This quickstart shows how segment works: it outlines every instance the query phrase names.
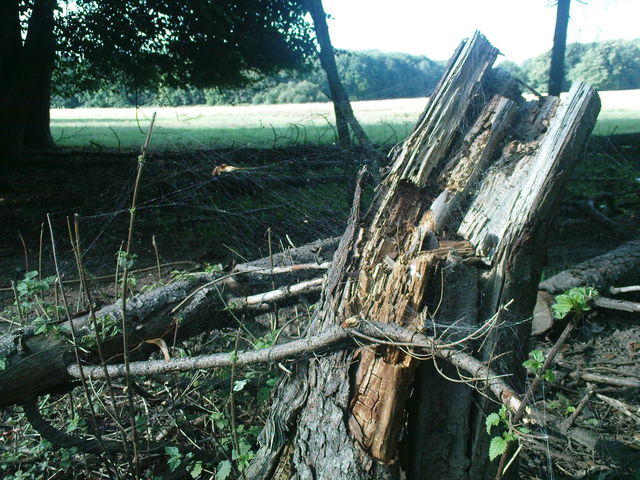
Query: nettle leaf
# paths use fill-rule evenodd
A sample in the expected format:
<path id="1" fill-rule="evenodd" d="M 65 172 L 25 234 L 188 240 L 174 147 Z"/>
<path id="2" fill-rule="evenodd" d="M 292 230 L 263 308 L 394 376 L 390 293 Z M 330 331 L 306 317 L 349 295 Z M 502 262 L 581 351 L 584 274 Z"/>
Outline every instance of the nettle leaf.
<path id="1" fill-rule="evenodd" d="M 506 405 L 503 404 L 499 410 L 498 412 L 500 419 L 506 422 L 507 420 L 507 409 Z"/>
<path id="2" fill-rule="evenodd" d="M 497 426 L 499 425 L 500 421 L 500 417 L 497 412 L 496 414 L 495 412 L 490 414 L 486 417 L 485 423 L 487 432 L 487 434 L 490 434 L 491 432 L 492 427 Z"/>
<path id="3" fill-rule="evenodd" d="M 222 460 L 218 465 L 216 471 L 215 480 L 226 480 L 229 476 L 231 473 L 231 463 L 227 460 Z"/>
<path id="4" fill-rule="evenodd" d="M 556 377 L 555 373 L 552 371 L 554 370 L 546 369 L 543 375 L 544 380 L 548 382 L 552 382 L 555 381 Z"/>
<path id="5" fill-rule="evenodd" d="M 564 293 L 556 297 L 556 304 L 552 305 L 552 309 L 556 318 L 562 319 L 570 313 L 582 313 L 591 309 L 589 303 L 591 299 L 598 295 L 598 291 L 594 288 L 590 287 L 577 287 L 571 289 Z"/>
<path id="6" fill-rule="evenodd" d="M 197 461 L 194 465 L 190 472 L 191 475 L 194 479 L 199 477 L 202 473 L 203 469 L 203 465 L 201 461 Z"/>
<path id="7" fill-rule="evenodd" d="M 533 360 L 537 362 L 542 363 L 544 362 L 544 353 L 540 350 L 534 350 L 529 353 L 529 357 Z"/>
<path id="8" fill-rule="evenodd" d="M 508 442 L 504 438 L 500 437 L 493 437 L 490 443 L 489 450 L 489 458 L 491 462 L 496 458 L 502 455 L 506 450 Z"/>

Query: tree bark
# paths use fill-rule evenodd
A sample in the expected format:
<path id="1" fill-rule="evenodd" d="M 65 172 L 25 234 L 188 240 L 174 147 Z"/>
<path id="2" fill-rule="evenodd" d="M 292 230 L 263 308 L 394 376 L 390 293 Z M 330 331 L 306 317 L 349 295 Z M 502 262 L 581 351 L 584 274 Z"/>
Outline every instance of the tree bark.
<path id="1" fill-rule="evenodd" d="M 327 76 L 332 101 L 334 105 L 339 145 L 347 147 L 350 145 L 348 126 L 365 149 L 370 157 L 372 174 L 379 181 L 379 164 L 378 153 L 357 120 L 353 112 L 348 95 L 340 79 L 326 19 L 326 14 L 321 0 L 307 0 L 308 9 L 313 21 L 320 49 L 318 53 L 321 65 Z"/>
<path id="2" fill-rule="evenodd" d="M 25 54 L 28 60 L 26 76 L 30 79 L 29 85 L 29 104 L 24 133 L 23 142 L 25 146 L 36 147 L 48 147 L 54 144 L 50 129 L 51 84 L 55 58 L 56 43 L 54 33 L 54 11 L 57 6 L 57 0 L 37 0 L 34 6 L 24 46 Z"/>
<path id="3" fill-rule="evenodd" d="M 640 276 L 640 240 L 632 240 L 606 253 L 573 266 L 548 278 L 541 282 L 539 288 L 551 294 L 556 295 L 575 287 L 584 286 L 590 286 L 599 289 L 602 294 L 606 293 L 606 288 L 618 285 L 635 284 Z"/>
<path id="4" fill-rule="evenodd" d="M 21 37 L 18 0 L 6 0 L 0 8 L 2 31 L 2 42 L 0 63 L 2 74 L 0 97 L 0 157 L 11 159 L 20 154 L 25 145 L 40 147 L 52 145 L 49 121 L 51 82 L 55 53 L 54 22 L 54 11 L 57 5 L 57 0 L 37 0 L 34 4 L 28 26 L 26 38 L 23 45 Z"/>
<path id="5" fill-rule="evenodd" d="M 547 221 L 597 115 L 599 103 L 594 90 L 579 84 L 562 106 L 556 97 L 526 105 L 520 97 L 506 98 L 513 90 L 512 78 L 494 76 L 489 69 L 499 52 L 477 33 L 456 52 L 416 128 L 397 153 L 368 213 L 361 216 L 357 188 L 351 218 L 325 283 L 320 305 L 310 327 L 310 332 L 324 332 L 356 316 L 430 333 L 454 341 L 498 314 L 502 325 L 492 331 L 479 355 L 487 362 L 495 355 L 505 354 L 495 366 L 512 375 L 508 381 L 523 391 L 524 372 L 519 366 L 527 351 L 528 323 L 535 299 Z M 471 404 L 480 400 L 456 384 L 441 381 L 439 368 L 420 368 L 418 359 L 405 350 L 385 345 L 330 354 L 301 363 L 277 388 L 272 412 L 261 437 L 261 448 L 246 474 L 251 479 L 397 479 L 402 468 L 410 479 L 431 478 L 435 468 L 442 479 L 483 478 L 487 475 L 487 439 L 482 411 Z M 467 337 L 465 345 L 472 349 L 475 343 Z M 484 406 L 485 412 L 498 409 L 494 405 Z M 406 444 L 398 444 L 402 437 L 409 439 Z"/>
<path id="6" fill-rule="evenodd" d="M 237 324 L 233 309 L 243 308 L 238 299 L 252 293 L 258 293 L 322 276 L 327 267 L 320 264 L 331 260 L 337 245 L 337 239 L 328 239 L 299 247 L 269 258 L 238 265 L 233 272 L 211 276 L 203 275 L 172 283 L 130 299 L 127 306 L 130 347 L 146 356 L 153 350 L 144 347 L 146 340 L 162 338 L 173 339 L 184 339 L 203 332 Z M 0 407 L 28 402 L 41 395 L 64 390 L 73 384 L 66 369 L 73 358 L 73 349 L 65 335 L 47 334 L 35 334 L 32 326 L 0 334 L 0 358 L 6 359 L 6 368 L 0 372 Z M 116 334 L 103 342 L 104 355 L 110 363 L 122 361 L 122 337 Z M 99 323 L 121 324 L 122 304 L 118 302 L 95 311 Z M 96 335 L 89 314 L 72 319 L 78 341 Z M 90 363 L 100 363 L 96 350 L 85 343 L 87 353 L 82 359 Z M 248 318 L 264 310 L 254 303 L 250 309 L 245 306 Z M 59 331 L 70 328 L 68 320 L 57 326 Z M 283 300 L 291 302 L 299 295 L 293 294 Z M 318 293 L 311 293 L 312 299 L 317 298 Z"/>
<path id="7" fill-rule="evenodd" d="M 551 61 L 549 77 L 548 91 L 548 95 L 559 96 L 562 90 L 564 79 L 564 70 L 567 30 L 569 20 L 570 0 L 557 0 L 557 12 L 552 51 L 551 54 Z"/>

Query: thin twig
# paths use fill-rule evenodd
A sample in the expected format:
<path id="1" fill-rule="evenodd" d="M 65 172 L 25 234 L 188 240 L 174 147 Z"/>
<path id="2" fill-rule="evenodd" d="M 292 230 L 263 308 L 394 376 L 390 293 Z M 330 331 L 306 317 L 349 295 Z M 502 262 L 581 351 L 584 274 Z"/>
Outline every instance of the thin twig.
<path id="1" fill-rule="evenodd" d="M 125 254 L 125 258 L 122 282 L 122 326 L 123 348 L 123 357 L 125 368 L 125 382 L 127 389 L 127 396 L 129 407 L 130 420 L 133 436 L 133 456 L 136 479 L 140 475 L 140 465 L 138 453 L 137 438 L 137 431 L 135 419 L 135 409 L 129 374 L 129 341 L 127 327 L 126 307 L 127 295 L 127 285 L 132 247 L 133 234 L 137 201 L 142 173 L 151 136 L 156 116 L 154 111 L 145 142 L 138 158 L 138 165 L 130 211 L 129 226 Z"/>

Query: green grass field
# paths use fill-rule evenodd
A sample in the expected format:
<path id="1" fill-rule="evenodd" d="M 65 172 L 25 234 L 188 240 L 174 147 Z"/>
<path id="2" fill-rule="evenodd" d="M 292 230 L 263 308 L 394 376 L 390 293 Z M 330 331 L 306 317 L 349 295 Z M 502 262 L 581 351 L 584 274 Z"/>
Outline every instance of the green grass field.
<path id="1" fill-rule="evenodd" d="M 58 145 L 71 147 L 96 148 L 137 149 L 142 144 L 153 111 L 158 111 L 153 143 L 156 149 L 231 148 L 239 146 L 264 147 L 323 144 L 335 141 L 335 130 L 333 126 L 333 109 L 331 103 L 311 103 L 250 106 L 203 106 L 154 108 L 56 109 L 51 111 L 52 133 Z M 353 106 L 356 116 L 374 142 L 389 144 L 396 143 L 406 137 L 426 103 L 426 98 L 353 102 Z M 594 133 L 603 134 L 640 132 L 640 90 L 600 92 L 603 106 Z"/>

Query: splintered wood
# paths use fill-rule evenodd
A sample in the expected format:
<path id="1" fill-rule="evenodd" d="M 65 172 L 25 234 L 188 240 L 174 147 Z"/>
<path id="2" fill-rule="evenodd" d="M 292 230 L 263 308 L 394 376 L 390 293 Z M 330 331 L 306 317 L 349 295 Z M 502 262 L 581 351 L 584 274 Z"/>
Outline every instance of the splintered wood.
<path id="1" fill-rule="evenodd" d="M 503 259 L 513 254 L 511 248 L 527 228 L 546 217 L 560 190 L 557 176 L 565 176 L 582 139 L 593 125 L 598 109 L 597 96 L 591 88 L 578 83 L 563 104 L 555 96 L 526 104 L 519 95 L 515 95 L 511 77 L 491 74 L 490 68 L 498 52 L 480 35 L 476 35 L 457 53 L 425 110 L 416 129 L 397 153 L 388 175 L 380 186 L 370 218 L 363 222 L 350 271 L 357 272 L 357 282 L 349 283 L 344 293 L 346 313 L 381 322 L 395 323 L 407 328 L 422 329 L 426 320 L 437 315 L 438 301 L 442 293 L 441 274 L 447 264 L 467 259 L 482 260 L 489 269 L 496 255 Z M 351 401 L 350 431 L 354 438 L 377 460 L 390 463 L 396 459 L 398 442 L 405 417 L 403 413 L 417 362 L 407 350 L 385 346 L 360 348 Z M 452 243 L 452 239 L 468 241 Z"/>
<path id="2" fill-rule="evenodd" d="M 310 326 L 310 332 L 326 331 L 354 318 L 391 324 L 444 337 L 484 361 L 498 355 L 501 361 L 490 366 L 501 374 L 520 371 L 530 327 L 525 321 L 533 310 L 541 266 L 545 232 L 553 207 L 594 124 L 600 106 L 596 92 L 588 86 L 576 83 L 564 101 L 551 97 L 526 102 L 510 74 L 491 68 L 499 52 L 478 32 L 457 49 L 410 137 L 397 150 L 367 214 L 361 217 L 357 188 L 353 212 L 324 284 L 321 302 Z M 385 344 L 316 358 L 289 377 L 277 390 L 269 425 L 274 425 L 250 469 L 251 478 L 270 478 L 275 467 L 287 464 L 288 478 L 349 479 L 399 478 L 393 464 L 397 463 L 400 439 L 405 437 L 403 469 L 416 479 L 437 478 L 442 480 L 485 477 L 487 470 L 487 439 L 483 417 L 495 404 L 476 408 L 485 397 L 473 397 L 473 390 L 464 384 L 444 380 L 442 366 L 426 369 L 407 346 Z M 482 328 L 483 338 L 475 344 L 473 331 Z M 456 377 L 459 373 L 450 368 L 445 375 Z"/>

